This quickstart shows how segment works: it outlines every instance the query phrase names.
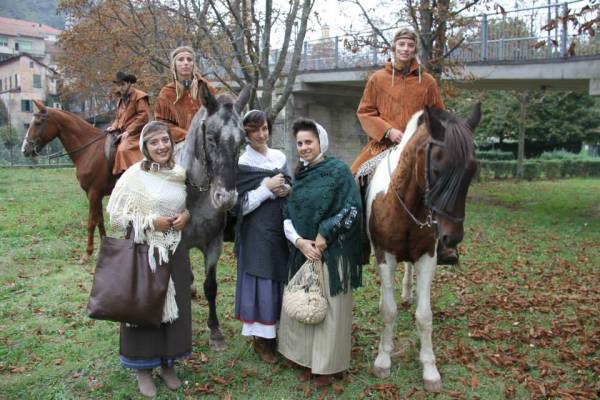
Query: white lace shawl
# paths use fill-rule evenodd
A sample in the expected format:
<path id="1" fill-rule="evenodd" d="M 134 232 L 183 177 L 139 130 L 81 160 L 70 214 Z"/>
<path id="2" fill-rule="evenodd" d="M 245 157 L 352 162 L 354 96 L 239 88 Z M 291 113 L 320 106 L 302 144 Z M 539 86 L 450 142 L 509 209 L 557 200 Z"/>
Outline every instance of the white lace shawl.
<path id="1" fill-rule="evenodd" d="M 185 184 L 185 170 L 176 164 L 172 170 L 162 169 L 155 171 L 143 171 L 140 166 L 140 161 L 127 169 L 118 181 L 111 195 L 107 206 L 107 210 L 110 216 L 110 223 L 113 228 L 125 232 L 131 222 L 135 243 L 146 243 L 149 247 L 149 263 L 153 272 L 157 267 L 154 255 L 156 249 L 159 256 L 158 265 L 169 261 L 169 252 L 174 253 L 181 239 L 181 232 L 174 229 L 163 232 L 154 229 L 153 221 L 158 216 L 176 216 L 185 210 L 186 193 Z M 171 322 L 178 318 L 178 311 L 175 299 L 175 289 L 171 278 L 163 312 L 163 322 Z"/>

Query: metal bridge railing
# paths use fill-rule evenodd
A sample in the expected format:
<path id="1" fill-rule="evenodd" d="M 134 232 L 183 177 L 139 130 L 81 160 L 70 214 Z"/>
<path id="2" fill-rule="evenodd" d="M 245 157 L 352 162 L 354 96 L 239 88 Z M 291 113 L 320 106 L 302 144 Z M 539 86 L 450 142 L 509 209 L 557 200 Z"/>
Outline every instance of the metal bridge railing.
<path id="1" fill-rule="evenodd" d="M 571 52 L 578 56 L 587 56 L 600 55 L 600 35 L 593 37 L 586 34 L 578 35 L 574 28 L 561 18 L 570 10 L 582 8 L 587 3 L 579 0 L 514 10 L 505 12 L 497 12 L 467 17 L 464 26 L 448 30 L 448 48 L 461 41 L 460 45 L 450 53 L 449 60 L 460 63 L 524 62 L 531 60 L 549 60 L 565 58 L 571 56 Z M 369 68 L 381 66 L 390 58 L 391 53 L 382 39 L 370 32 L 363 32 L 303 42 L 302 55 L 299 68 L 300 72 Z M 217 66 L 204 63 L 206 72 L 214 71 L 224 75 L 224 71 Z M 398 27 L 382 31 L 389 43 Z M 274 66 L 279 54 L 279 50 L 273 50 L 270 57 L 270 67 Z M 544 29 L 552 21 L 558 21 L 558 25 L 552 30 Z M 284 70 L 288 70 L 292 55 L 288 53 Z"/>
<path id="2" fill-rule="evenodd" d="M 449 44 L 463 42 L 448 56 L 451 60 L 464 63 L 496 62 L 555 59 L 567 57 L 570 49 L 578 56 L 600 55 L 600 34 L 593 38 L 585 34 L 579 35 L 561 18 L 573 6 L 584 5 L 580 0 L 556 4 L 551 4 L 523 9 L 479 15 L 468 18 L 464 26 L 450 30 L 447 35 Z M 340 36 L 305 42 L 300 67 L 300 71 L 308 71 L 381 66 L 391 55 L 384 42 L 371 33 Z M 383 32 L 389 43 L 398 28 L 392 28 Z M 544 29 L 553 21 L 558 21 L 558 25 L 552 30 Z M 277 53 L 271 58 L 275 61 Z"/>

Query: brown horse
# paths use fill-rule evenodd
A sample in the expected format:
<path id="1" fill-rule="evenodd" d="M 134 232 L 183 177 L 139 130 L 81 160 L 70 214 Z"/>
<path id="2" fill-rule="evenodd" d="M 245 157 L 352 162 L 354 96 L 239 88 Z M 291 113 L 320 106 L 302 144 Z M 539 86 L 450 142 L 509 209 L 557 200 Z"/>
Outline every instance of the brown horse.
<path id="1" fill-rule="evenodd" d="M 384 320 L 384 328 L 380 339 L 378 355 L 374 363 L 374 373 L 381 378 L 390 375 L 394 333 L 394 322 L 397 312 L 394 296 L 394 271 L 399 262 L 406 261 L 405 275 L 403 280 L 402 299 L 404 303 L 412 303 L 412 279 L 413 263 L 416 273 L 417 297 L 416 324 L 421 343 L 420 360 L 423 366 L 423 378 L 426 391 L 441 391 L 441 378 L 436 366 L 431 338 L 432 328 L 432 315 L 430 303 L 430 290 L 437 262 L 437 246 L 453 249 L 463 240 L 463 226 L 467 191 L 476 168 L 476 163 L 472 133 L 480 119 L 480 107 L 478 103 L 467 121 L 463 120 L 446 111 L 427 108 L 413 116 L 399 145 L 390 151 L 379 163 L 367 190 L 367 216 L 369 236 L 374 250 L 381 283 L 380 311 Z"/>
<path id="2" fill-rule="evenodd" d="M 110 194 L 116 181 L 111 172 L 112 167 L 104 156 L 104 147 L 106 136 L 101 130 L 94 127 L 79 117 L 71 113 L 56 109 L 48 108 L 40 101 L 34 100 L 34 104 L 38 110 L 34 115 L 22 145 L 22 152 L 26 157 L 35 157 L 45 145 L 55 138 L 60 140 L 65 150 L 75 165 L 77 178 L 88 199 L 88 217 L 87 230 L 88 234 L 86 252 L 81 258 L 80 262 L 89 262 L 93 250 L 93 241 L 95 229 L 97 226 L 101 237 L 106 235 L 102 206 L 102 198 Z"/>

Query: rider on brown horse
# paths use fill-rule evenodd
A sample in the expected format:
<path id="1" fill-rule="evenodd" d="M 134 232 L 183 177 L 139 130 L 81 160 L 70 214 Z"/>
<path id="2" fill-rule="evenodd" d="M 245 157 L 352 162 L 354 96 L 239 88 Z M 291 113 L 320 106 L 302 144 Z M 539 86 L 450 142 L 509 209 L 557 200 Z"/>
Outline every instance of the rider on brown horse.
<path id="1" fill-rule="evenodd" d="M 137 81 L 136 75 L 129 74 L 119 71 L 116 75 L 116 79 L 112 82 L 116 85 L 115 92 L 119 97 L 116 116 L 112 124 L 106 129 L 110 133 L 120 134 L 120 142 L 116 152 L 113 169 L 113 174 L 118 175 L 125 171 L 129 166 L 141 160 L 142 155 L 139 149 L 139 136 L 142 129 L 149 120 L 149 110 L 148 95 L 144 92 L 131 86 Z"/>
<path id="2" fill-rule="evenodd" d="M 418 37 L 414 30 L 407 28 L 402 28 L 394 35 L 392 48 L 393 58 L 383 68 L 373 74 L 367 82 L 361 101 L 357 110 L 357 116 L 365 132 L 369 137 L 368 142 L 358 155 L 351 167 L 352 172 L 355 176 L 362 164 L 396 144 L 400 142 L 410 117 L 427 106 L 444 109 L 444 105 L 437 82 L 433 76 L 422 70 L 417 54 L 418 48 Z M 442 243 L 438 249 L 438 264 L 455 264 L 458 258 L 457 250 L 445 248 Z M 362 193 L 367 181 L 361 180 Z"/>

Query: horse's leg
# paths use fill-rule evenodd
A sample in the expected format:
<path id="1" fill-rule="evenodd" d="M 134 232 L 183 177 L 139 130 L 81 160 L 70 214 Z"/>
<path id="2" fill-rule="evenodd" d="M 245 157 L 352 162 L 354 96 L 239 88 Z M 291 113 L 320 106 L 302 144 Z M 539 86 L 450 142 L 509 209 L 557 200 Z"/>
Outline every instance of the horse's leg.
<path id="1" fill-rule="evenodd" d="M 87 194 L 88 200 L 88 211 L 87 234 L 87 239 L 86 252 L 81 257 L 79 261 L 80 264 L 88 263 L 90 261 L 93 250 L 94 235 L 95 229 L 98 224 L 98 208 L 101 213 L 101 202 L 102 196 L 96 190 L 90 189 Z"/>
<path id="2" fill-rule="evenodd" d="M 394 328 L 395 318 L 397 314 L 397 307 L 394 296 L 394 276 L 397 263 L 396 259 L 392 254 L 384 253 L 383 260 L 377 259 L 378 270 L 380 277 L 380 303 L 379 308 L 384 320 L 384 327 L 380 339 L 378 355 L 374 363 L 374 374 L 380 378 L 385 378 L 390 375 L 391 365 L 391 353 L 393 350 Z"/>
<path id="3" fill-rule="evenodd" d="M 102 207 L 102 197 L 101 195 L 97 204 L 98 205 L 97 212 L 97 224 L 99 232 L 100 238 L 106 236 L 106 231 L 104 223 L 104 217 Z"/>
<path id="4" fill-rule="evenodd" d="M 413 264 L 405 261 L 405 270 L 403 279 L 402 284 L 402 290 L 401 295 L 402 303 L 406 305 L 411 305 L 413 301 L 412 291 L 413 273 Z"/>
<path id="5" fill-rule="evenodd" d="M 208 246 L 204 254 L 205 262 L 205 279 L 203 287 L 205 296 L 208 302 L 209 307 L 208 326 L 210 330 L 209 345 L 212 350 L 219 351 L 224 351 L 226 347 L 225 343 L 225 339 L 220 329 L 219 323 L 216 311 L 216 305 L 217 287 L 216 272 L 217 262 L 220 256 L 222 249 L 222 238 L 221 237 L 211 241 Z"/>
<path id="6" fill-rule="evenodd" d="M 416 315 L 416 324 L 421 346 L 419 357 L 423 367 L 423 372 L 424 386 L 426 391 L 435 392 L 441 391 L 442 387 L 441 377 L 438 371 L 432 345 L 432 315 L 430 299 L 431 284 L 435 273 L 437 256 L 430 257 L 428 254 L 424 254 L 417 262 L 415 267 L 417 272 L 416 275 L 417 299 Z"/>

